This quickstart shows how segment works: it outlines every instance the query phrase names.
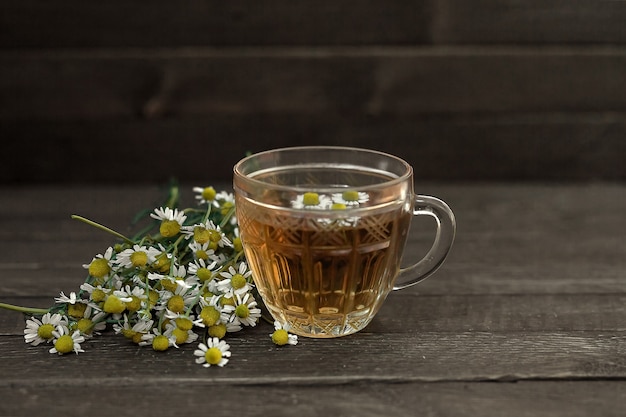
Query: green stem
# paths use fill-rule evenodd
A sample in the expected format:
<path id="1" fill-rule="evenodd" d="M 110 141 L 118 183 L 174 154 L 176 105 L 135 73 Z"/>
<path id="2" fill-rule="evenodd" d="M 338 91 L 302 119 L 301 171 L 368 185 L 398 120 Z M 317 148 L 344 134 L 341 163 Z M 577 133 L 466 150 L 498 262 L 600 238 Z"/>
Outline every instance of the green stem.
<path id="1" fill-rule="evenodd" d="M 4 308 L 5 309 L 24 313 L 39 314 L 44 314 L 49 312 L 49 309 L 33 308 L 27 307 L 23 307 L 10 304 L 0 302 L 0 308 Z"/>
<path id="2" fill-rule="evenodd" d="M 79 220 L 81 221 L 111 234 L 122 239 L 131 245 L 135 243 L 134 241 L 115 231 L 107 227 L 95 222 L 81 216 L 75 215 L 71 215 L 71 219 Z"/>
<path id="3" fill-rule="evenodd" d="M 171 185 L 170 190 L 169 197 L 165 204 L 166 207 L 172 208 L 176 207 L 177 204 L 179 199 L 179 187 L 176 185 Z"/>

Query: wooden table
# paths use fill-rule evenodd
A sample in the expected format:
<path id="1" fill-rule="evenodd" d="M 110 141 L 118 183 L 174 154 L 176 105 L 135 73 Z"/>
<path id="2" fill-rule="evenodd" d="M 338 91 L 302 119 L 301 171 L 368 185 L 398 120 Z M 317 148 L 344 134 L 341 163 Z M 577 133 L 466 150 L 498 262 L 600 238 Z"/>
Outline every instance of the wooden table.
<path id="1" fill-rule="evenodd" d="M 83 344 L 86 353 L 61 356 L 49 354 L 46 348 L 26 345 L 23 338 L 24 320 L 22 314 L 0 309 L 0 351 L 2 355 L 0 416 L 138 415 L 389 416 L 623 416 L 626 393 L 626 186 L 614 184 L 548 185 L 526 184 L 427 184 L 417 184 L 418 191 L 445 199 L 456 213 L 458 223 L 457 238 L 450 256 L 437 274 L 417 286 L 392 293 L 377 317 L 364 331 L 347 337 L 323 340 L 300 338 L 297 346 L 276 347 L 267 336 L 273 330 L 268 323 L 227 336 L 233 355 L 225 368 L 204 368 L 194 363 L 194 344 L 160 353 L 130 343 L 110 331 Z M 113 186 L 67 186 L 3 187 L 0 191 L 0 302 L 49 308 L 60 291 L 76 291 L 86 276 L 82 266 L 115 241 L 111 236 L 69 218 L 76 213 L 122 231 L 139 209 L 157 207 L 165 192 L 155 185 Z M 429 244 L 430 223 L 414 223 L 427 231 L 410 239 L 407 257 L 416 256 Z M 180 187 L 190 200 L 192 185 Z"/>

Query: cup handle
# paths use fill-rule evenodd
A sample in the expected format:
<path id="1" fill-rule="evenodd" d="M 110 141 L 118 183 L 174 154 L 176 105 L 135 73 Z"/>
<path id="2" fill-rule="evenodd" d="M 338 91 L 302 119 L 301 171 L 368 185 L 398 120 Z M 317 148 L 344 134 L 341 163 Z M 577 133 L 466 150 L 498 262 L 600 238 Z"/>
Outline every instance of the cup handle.
<path id="1" fill-rule="evenodd" d="M 435 219 L 437 226 L 436 236 L 432 246 L 426 255 L 416 263 L 405 268 L 400 269 L 394 285 L 393 290 L 398 290 L 406 288 L 422 281 L 434 273 L 442 264 L 449 253 L 455 237 L 456 231 L 456 222 L 454 214 L 448 205 L 443 201 L 435 197 L 422 195 L 416 195 L 414 204 L 413 215 L 426 215 L 431 216 Z"/>

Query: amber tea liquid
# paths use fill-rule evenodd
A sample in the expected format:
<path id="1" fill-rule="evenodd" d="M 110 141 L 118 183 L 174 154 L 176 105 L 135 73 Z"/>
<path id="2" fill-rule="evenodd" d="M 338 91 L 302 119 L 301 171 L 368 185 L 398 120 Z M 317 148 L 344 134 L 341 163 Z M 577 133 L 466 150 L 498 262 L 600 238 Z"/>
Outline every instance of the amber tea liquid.
<path id="1" fill-rule="evenodd" d="M 412 216 L 408 197 L 399 201 L 397 190 L 387 190 L 388 195 L 397 194 L 395 199 L 388 198 L 384 191 L 370 197 L 366 204 L 356 209 L 349 206 L 344 210 L 293 209 L 287 200 L 296 201 L 297 193 L 273 191 L 273 195 L 264 195 L 262 204 L 244 196 L 237 196 L 236 202 L 240 233 L 256 285 L 267 307 L 276 319 L 290 324 L 292 333 L 316 337 L 332 337 L 353 333 L 365 327 L 372 319 L 393 287 Z M 254 178 L 273 184 L 287 183 L 296 188 L 304 184 L 307 189 L 336 189 L 339 194 L 343 190 L 392 180 L 381 172 L 332 167 L 299 169 L 297 175 L 284 169 L 260 171 Z"/>

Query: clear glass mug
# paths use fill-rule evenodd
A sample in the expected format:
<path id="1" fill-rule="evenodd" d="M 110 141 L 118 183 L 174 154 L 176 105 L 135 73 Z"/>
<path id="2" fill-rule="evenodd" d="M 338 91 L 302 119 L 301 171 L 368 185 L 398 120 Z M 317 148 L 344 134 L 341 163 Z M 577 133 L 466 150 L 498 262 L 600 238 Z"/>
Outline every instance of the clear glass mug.
<path id="1" fill-rule="evenodd" d="M 255 284 L 266 307 L 275 319 L 291 326 L 291 332 L 303 336 L 323 338 L 347 335 L 359 331 L 369 324 L 390 292 L 412 286 L 434 273 L 444 261 L 454 241 L 456 226 L 454 214 L 446 203 L 435 197 L 415 194 L 413 188 L 413 169 L 407 162 L 395 156 L 377 151 L 357 148 L 328 146 L 304 146 L 270 150 L 248 156 L 234 166 L 234 187 L 236 214 L 239 224 L 240 236 Z M 424 257 L 409 267 L 401 268 L 401 261 L 412 218 L 419 215 L 433 216 L 437 223 L 436 235 L 431 248 Z"/>

